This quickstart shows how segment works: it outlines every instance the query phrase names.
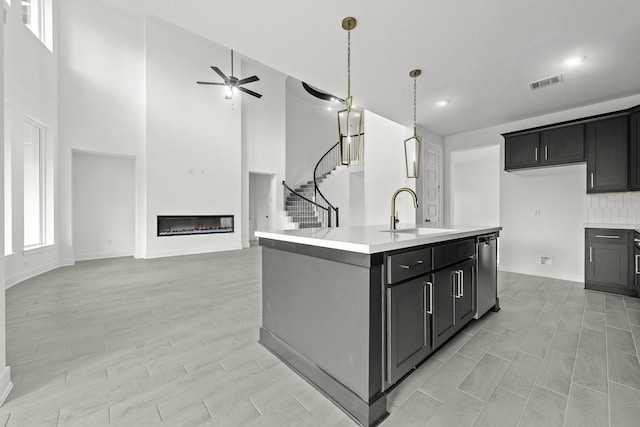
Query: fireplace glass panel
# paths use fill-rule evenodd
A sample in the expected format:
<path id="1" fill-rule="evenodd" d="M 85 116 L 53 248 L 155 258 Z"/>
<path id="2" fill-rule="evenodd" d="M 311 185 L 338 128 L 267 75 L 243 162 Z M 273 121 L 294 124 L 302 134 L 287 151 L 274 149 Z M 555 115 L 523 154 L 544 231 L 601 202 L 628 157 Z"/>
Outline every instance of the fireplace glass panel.
<path id="1" fill-rule="evenodd" d="M 234 233 L 234 215 L 214 215 L 212 216 L 157 216 L 157 236 L 168 236 L 202 234 Z"/>

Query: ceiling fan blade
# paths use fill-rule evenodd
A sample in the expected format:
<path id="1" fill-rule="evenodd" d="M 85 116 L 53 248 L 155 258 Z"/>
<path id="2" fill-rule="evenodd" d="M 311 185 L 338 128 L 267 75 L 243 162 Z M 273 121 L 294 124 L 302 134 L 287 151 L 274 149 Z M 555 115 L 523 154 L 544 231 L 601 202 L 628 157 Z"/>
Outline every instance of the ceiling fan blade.
<path id="1" fill-rule="evenodd" d="M 212 66 L 211 65 L 211 69 L 217 73 L 228 85 L 229 81 L 229 78 L 223 73 L 221 71 L 218 67 Z"/>
<path id="2" fill-rule="evenodd" d="M 257 81 L 260 79 L 256 76 L 250 76 L 252 77 L 245 78 L 240 80 L 235 84 L 240 85 L 241 85 Z"/>
<path id="3" fill-rule="evenodd" d="M 208 82 L 199 81 L 195 82 L 198 84 L 211 85 L 227 85 L 224 83 Z"/>
<path id="4" fill-rule="evenodd" d="M 238 90 L 242 92 L 246 93 L 255 97 L 260 98 L 262 97 L 262 95 L 253 91 L 250 90 L 242 87 L 238 87 Z"/>

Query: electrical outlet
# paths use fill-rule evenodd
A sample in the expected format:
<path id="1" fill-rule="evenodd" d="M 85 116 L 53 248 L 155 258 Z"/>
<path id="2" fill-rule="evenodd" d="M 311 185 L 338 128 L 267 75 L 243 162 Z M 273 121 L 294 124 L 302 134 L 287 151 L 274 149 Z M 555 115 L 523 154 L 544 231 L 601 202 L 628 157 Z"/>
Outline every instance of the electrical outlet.
<path id="1" fill-rule="evenodd" d="M 541 265 L 553 265 L 553 257 L 551 256 L 541 256 L 541 260 L 540 261 Z"/>
<path id="2" fill-rule="evenodd" d="M 533 211 L 533 216 L 540 216 L 541 214 L 540 208 L 535 208 Z"/>

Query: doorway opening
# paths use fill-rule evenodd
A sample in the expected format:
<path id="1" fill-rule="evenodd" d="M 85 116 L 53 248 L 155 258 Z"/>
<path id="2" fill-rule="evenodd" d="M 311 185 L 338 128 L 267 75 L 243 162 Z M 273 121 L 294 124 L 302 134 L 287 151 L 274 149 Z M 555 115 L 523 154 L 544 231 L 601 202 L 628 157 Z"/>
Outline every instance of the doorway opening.
<path id="1" fill-rule="evenodd" d="M 256 231 L 267 231 L 272 230 L 277 227 L 276 214 L 275 198 L 276 184 L 276 178 L 275 174 L 270 174 L 254 172 L 249 172 L 249 240 L 250 246 L 256 246 L 257 242 Z"/>

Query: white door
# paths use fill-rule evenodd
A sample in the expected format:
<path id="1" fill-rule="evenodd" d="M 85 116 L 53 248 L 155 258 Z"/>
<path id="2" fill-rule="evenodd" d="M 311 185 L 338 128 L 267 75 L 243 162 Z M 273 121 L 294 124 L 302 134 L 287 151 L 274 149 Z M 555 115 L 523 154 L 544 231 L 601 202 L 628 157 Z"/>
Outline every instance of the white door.
<path id="1" fill-rule="evenodd" d="M 441 205 L 442 207 L 440 180 L 441 173 L 440 154 L 440 149 L 436 146 L 428 143 L 424 143 L 424 169 L 422 204 L 424 224 L 435 227 L 441 227 Z"/>
<path id="2" fill-rule="evenodd" d="M 274 189 L 275 175 L 271 174 L 254 173 L 250 173 L 249 200 L 249 240 L 256 240 L 255 231 L 267 231 L 271 229 L 271 217 L 275 210 L 273 193 Z"/>

